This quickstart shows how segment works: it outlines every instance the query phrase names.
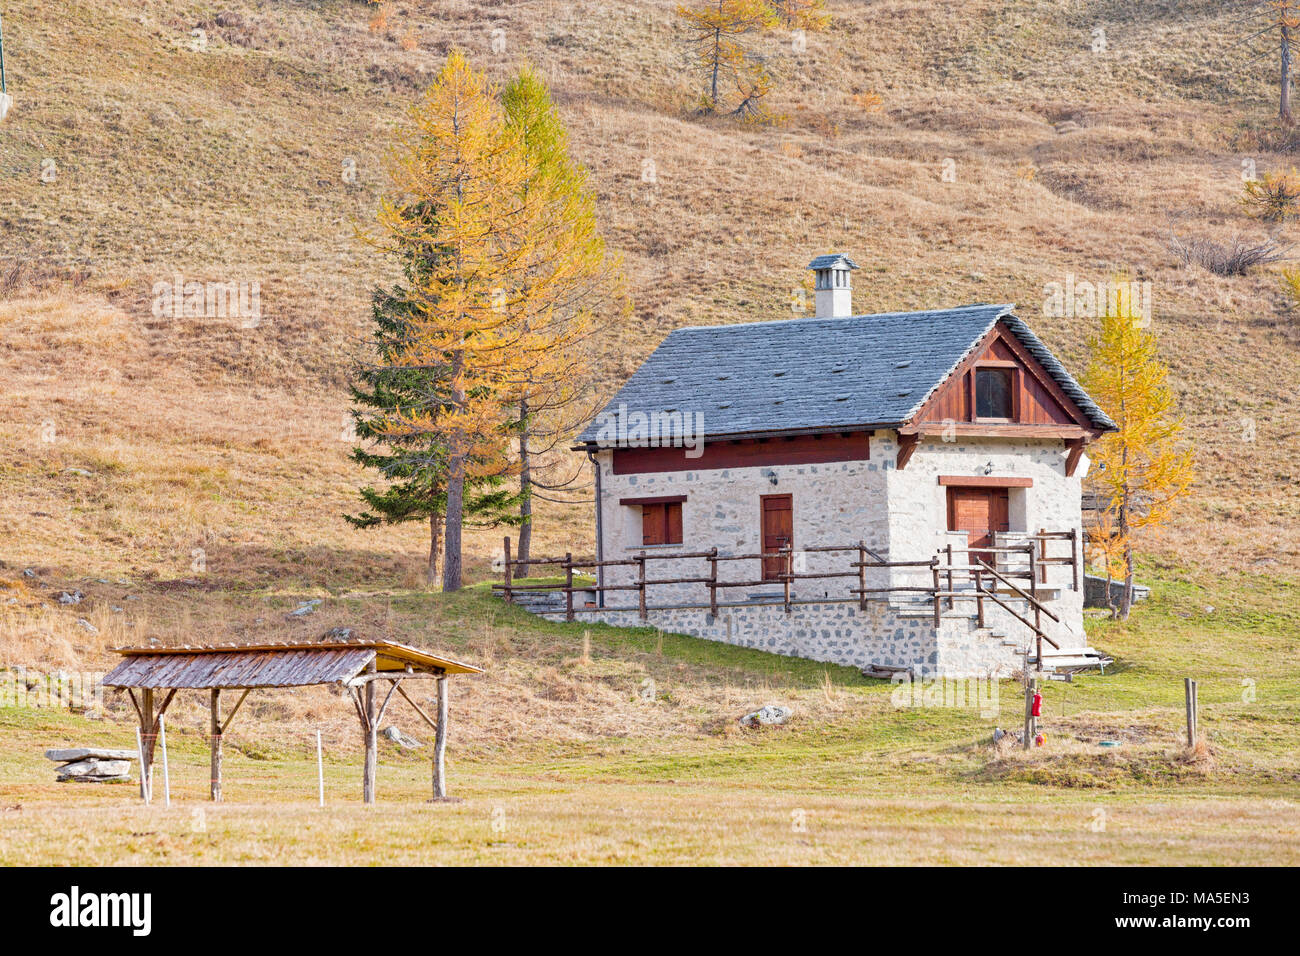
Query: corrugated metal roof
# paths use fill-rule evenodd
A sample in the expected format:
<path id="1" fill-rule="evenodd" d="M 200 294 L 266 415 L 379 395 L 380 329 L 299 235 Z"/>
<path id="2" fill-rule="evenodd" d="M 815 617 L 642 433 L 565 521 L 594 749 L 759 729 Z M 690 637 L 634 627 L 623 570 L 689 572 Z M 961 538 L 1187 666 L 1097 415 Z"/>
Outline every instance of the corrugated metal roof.
<path id="1" fill-rule="evenodd" d="M 409 666 L 413 671 L 441 671 L 447 674 L 482 673 L 481 669 L 395 642 L 374 640 L 318 643 L 280 643 L 160 646 L 114 648 L 125 657 L 101 682 L 111 687 L 204 688 L 283 687 L 330 683 L 355 677 L 374 659 L 379 671 L 399 671 Z"/>
<path id="2" fill-rule="evenodd" d="M 897 427 L 909 422 L 924 402 L 1000 319 L 1099 428 L 1114 428 L 1110 420 L 1023 322 L 1011 314 L 1011 304 L 982 304 L 944 310 L 681 328 L 671 333 L 576 440 L 583 443 L 617 444 L 601 440 L 611 435 L 608 426 L 621 423 L 625 435 L 635 413 L 660 415 L 667 428 L 656 436 L 661 440 L 693 437 L 685 415 L 697 415 L 705 438 Z"/>

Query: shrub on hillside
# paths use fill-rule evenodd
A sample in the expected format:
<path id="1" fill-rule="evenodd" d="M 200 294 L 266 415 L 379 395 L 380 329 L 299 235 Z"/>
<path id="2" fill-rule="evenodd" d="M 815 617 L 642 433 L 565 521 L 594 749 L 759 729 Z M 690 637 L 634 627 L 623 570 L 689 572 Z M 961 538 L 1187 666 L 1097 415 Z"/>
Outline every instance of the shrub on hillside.
<path id="1" fill-rule="evenodd" d="M 1293 166 L 1289 171 L 1276 173 L 1265 173 L 1262 178 L 1246 182 L 1241 202 L 1252 216 L 1270 222 L 1283 222 L 1296 218 L 1300 213 L 1300 175 Z"/>
<path id="2" fill-rule="evenodd" d="M 1245 275 L 1251 268 L 1284 260 L 1291 247 L 1283 245 L 1271 237 L 1259 242 L 1251 241 L 1239 236 L 1225 242 L 1204 238 L 1183 238 L 1174 233 L 1170 238 L 1169 249 L 1186 265 L 1197 265 L 1217 275 L 1226 276 Z"/>

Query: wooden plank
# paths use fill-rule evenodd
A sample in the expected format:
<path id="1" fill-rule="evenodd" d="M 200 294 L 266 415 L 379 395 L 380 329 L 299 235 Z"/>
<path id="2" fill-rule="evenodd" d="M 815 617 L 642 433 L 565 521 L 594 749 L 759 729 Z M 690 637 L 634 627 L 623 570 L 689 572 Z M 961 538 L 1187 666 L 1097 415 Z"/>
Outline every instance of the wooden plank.
<path id="1" fill-rule="evenodd" d="M 939 475 L 938 484 L 942 486 L 977 487 L 1008 488 L 1014 487 L 1021 488 L 1033 487 L 1033 478 L 1010 476 L 977 476 Z"/>

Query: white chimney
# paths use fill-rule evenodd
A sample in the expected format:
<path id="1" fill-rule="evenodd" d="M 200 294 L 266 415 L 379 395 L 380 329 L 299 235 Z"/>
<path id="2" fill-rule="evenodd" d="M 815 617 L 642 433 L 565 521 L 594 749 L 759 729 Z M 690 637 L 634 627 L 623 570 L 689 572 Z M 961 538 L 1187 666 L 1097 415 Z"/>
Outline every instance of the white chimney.
<path id="1" fill-rule="evenodd" d="M 815 273 L 815 318 L 846 317 L 852 315 L 851 271 L 859 268 L 850 258 L 840 254 L 827 254 L 815 258 L 807 267 Z"/>

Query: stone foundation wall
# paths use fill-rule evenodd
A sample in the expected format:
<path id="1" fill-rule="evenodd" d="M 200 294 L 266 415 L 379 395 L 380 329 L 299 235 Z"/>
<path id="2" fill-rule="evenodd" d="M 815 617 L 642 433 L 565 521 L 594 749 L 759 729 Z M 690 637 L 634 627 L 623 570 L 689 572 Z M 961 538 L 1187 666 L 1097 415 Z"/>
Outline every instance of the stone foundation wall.
<path id="1" fill-rule="evenodd" d="M 760 650 L 860 668 L 873 664 L 905 668 L 920 676 L 1008 676 L 1022 661 L 991 628 L 978 629 L 967 614 L 945 613 L 937 630 L 930 615 L 902 612 L 881 601 L 871 601 L 866 611 L 851 603 L 795 605 L 787 615 L 782 605 L 755 605 L 719 609 L 717 616 L 704 609 L 649 610 L 643 622 L 636 610 L 605 610 L 577 615 L 580 621 L 597 621 L 620 627 L 652 627 L 671 633 L 693 636 Z M 551 619 L 563 619 L 563 611 L 540 613 Z"/>

